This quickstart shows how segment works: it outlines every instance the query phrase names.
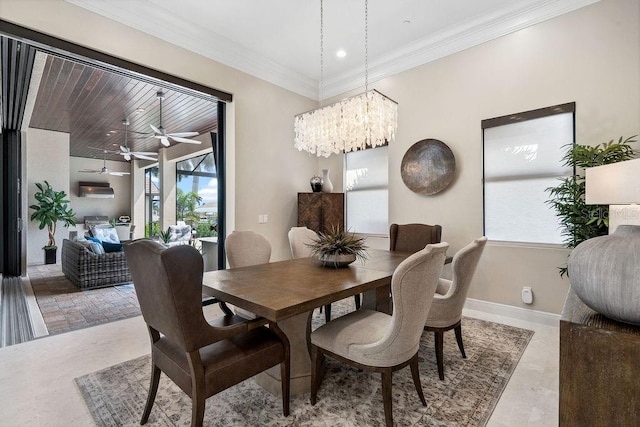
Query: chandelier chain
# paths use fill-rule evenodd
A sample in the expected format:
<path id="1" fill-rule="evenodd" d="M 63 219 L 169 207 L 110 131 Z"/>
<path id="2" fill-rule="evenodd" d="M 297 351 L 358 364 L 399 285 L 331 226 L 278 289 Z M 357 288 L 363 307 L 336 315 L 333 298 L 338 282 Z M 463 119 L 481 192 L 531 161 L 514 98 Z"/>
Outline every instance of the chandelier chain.
<path id="1" fill-rule="evenodd" d="M 320 0 L 320 67 L 319 90 L 319 97 L 320 105 L 323 106 L 323 85 L 324 63 L 324 39 L 323 30 L 324 24 L 323 20 L 324 14 L 323 4 L 323 0 Z"/>
<path id="2" fill-rule="evenodd" d="M 369 91 L 368 90 L 368 0 L 365 0 L 365 35 L 365 92 Z"/>

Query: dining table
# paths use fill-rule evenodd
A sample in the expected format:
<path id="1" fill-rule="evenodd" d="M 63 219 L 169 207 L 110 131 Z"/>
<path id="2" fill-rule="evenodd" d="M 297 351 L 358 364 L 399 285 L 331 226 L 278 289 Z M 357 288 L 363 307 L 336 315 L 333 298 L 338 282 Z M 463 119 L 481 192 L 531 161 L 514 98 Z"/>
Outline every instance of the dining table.
<path id="1" fill-rule="evenodd" d="M 311 317 L 314 309 L 359 294 L 363 294 L 362 308 L 391 313 L 390 285 L 393 273 L 398 265 L 412 253 L 369 249 L 365 260 L 358 260 L 344 268 L 335 268 L 330 264 L 323 264 L 315 258 L 300 258 L 225 270 L 208 271 L 203 274 L 203 293 L 243 309 L 277 324 L 289 339 L 291 362 L 291 394 L 300 394 L 310 392 L 311 367 L 309 334 L 311 329 Z M 255 377 L 257 383 L 274 394 L 280 394 L 280 368 L 274 367 Z"/>

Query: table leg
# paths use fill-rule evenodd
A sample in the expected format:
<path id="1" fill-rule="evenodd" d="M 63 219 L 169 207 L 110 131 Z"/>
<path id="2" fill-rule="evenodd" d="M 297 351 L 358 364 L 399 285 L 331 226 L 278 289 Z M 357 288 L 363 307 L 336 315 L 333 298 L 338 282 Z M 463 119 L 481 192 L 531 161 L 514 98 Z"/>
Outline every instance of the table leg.
<path id="1" fill-rule="evenodd" d="M 311 362 L 309 350 L 308 334 L 310 329 L 312 312 L 308 312 L 277 322 L 281 330 L 287 335 L 290 345 L 291 369 L 290 378 L 291 376 L 290 389 L 292 395 L 310 393 L 311 366 Z M 255 376 L 255 381 L 264 388 L 275 395 L 281 395 L 281 384 L 280 367 L 277 365 Z"/>

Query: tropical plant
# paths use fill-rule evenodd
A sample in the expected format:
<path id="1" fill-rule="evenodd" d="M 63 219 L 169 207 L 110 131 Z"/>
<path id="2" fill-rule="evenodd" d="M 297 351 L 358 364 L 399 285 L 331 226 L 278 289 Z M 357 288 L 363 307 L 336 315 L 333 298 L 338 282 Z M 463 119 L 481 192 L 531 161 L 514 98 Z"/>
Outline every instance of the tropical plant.
<path id="1" fill-rule="evenodd" d="M 200 216 L 195 210 L 202 202 L 202 197 L 195 192 L 191 191 L 186 193 L 182 190 L 178 188 L 177 190 L 176 213 L 177 220 L 181 220 L 192 225 L 198 223 Z"/>
<path id="2" fill-rule="evenodd" d="M 29 218 L 33 221 L 38 221 L 41 230 L 47 227 L 48 235 L 48 243 L 42 249 L 53 249 L 57 248 L 55 237 L 58 222 L 62 222 L 65 227 L 76 224 L 75 219 L 75 213 L 69 206 L 70 201 L 66 199 L 67 195 L 64 191 L 55 191 L 45 179 L 44 183 L 37 183 L 35 184 L 39 191 L 34 194 L 37 204 L 30 205 L 30 209 L 34 211 Z"/>
<path id="3" fill-rule="evenodd" d="M 163 243 L 169 243 L 170 241 L 171 234 L 168 229 L 167 231 L 160 231 L 159 230 L 158 235 L 160 239 Z"/>
<path id="4" fill-rule="evenodd" d="M 365 243 L 365 238 L 357 236 L 353 233 L 334 227 L 327 233 L 319 232 L 317 238 L 311 240 L 311 243 L 306 245 L 311 249 L 311 256 L 320 258 L 324 256 L 352 254 L 358 259 L 363 260 L 367 260 L 367 255 Z"/>
<path id="5" fill-rule="evenodd" d="M 608 205 L 586 205 L 585 200 L 585 186 L 584 169 L 632 159 L 634 155 L 634 151 L 630 144 L 635 142 L 636 135 L 625 139 L 621 136 L 617 142 L 611 141 L 593 146 L 577 144 L 570 144 L 566 146 L 566 152 L 562 160 L 564 166 L 573 167 L 574 175 L 559 178 L 560 184 L 546 189 L 551 198 L 546 202 L 555 210 L 560 222 L 564 245 L 569 248 L 573 248 L 587 239 L 608 234 Z M 566 265 L 559 268 L 561 277 L 568 273 Z"/>

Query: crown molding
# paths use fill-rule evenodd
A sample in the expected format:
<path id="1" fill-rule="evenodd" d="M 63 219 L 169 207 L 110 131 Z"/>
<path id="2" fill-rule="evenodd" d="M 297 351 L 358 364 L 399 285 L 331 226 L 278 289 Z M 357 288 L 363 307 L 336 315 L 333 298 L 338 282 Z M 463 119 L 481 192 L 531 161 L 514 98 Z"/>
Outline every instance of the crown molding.
<path id="1" fill-rule="evenodd" d="M 318 100 L 318 81 L 296 72 L 256 52 L 239 45 L 206 28 L 192 24 L 187 25 L 168 11 L 148 2 L 120 2 L 114 3 L 92 0 L 64 0 L 70 3 L 211 59 L 309 98 Z M 371 62 L 369 66 L 369 84 L 385 78 L 447 56 L 595 3 L 601 0 L 548 0 L 525 8 L 512 6 L 461 24 L 415 42 Z M 328 98 L 365 86 L 363 69 L 357 68 L 327 79 L 323 83 L 323 97 Z"/>

